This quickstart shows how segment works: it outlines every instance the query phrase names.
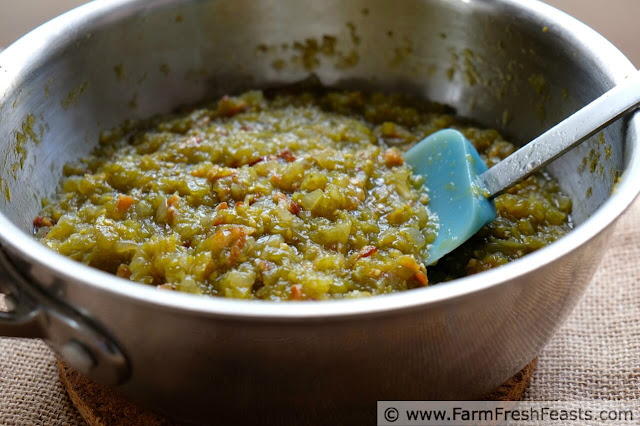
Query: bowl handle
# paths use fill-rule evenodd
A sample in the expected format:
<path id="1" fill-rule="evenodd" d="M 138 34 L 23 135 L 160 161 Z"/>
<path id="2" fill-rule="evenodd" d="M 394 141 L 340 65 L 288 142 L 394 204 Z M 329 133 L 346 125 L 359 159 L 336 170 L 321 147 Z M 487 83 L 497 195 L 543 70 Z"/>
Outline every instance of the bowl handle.
<path id="1" fill-rule="evenodd" d="M 0 246 L 0 290 L 5 296 L 6 311 L 0 311 L 0 336 L 42 338 L 66 363 L 79 372 L 89 376 L 97 382 L 108 385 L 121 384 L 129 378 L 131 373 L 129 362 L 120 347 L 105 329 L 92 319 L 82 314 L 65 302 L 51 295 L 42 287 L 26 278 L 11 261 Z"/>
<path id="2" fill-rule="evenodd" d="M 4 294 L 4 303 L 9 311 L 0 311 L 0 336 L 11 337 L 32 337 L 39 338 L 44 337 L 42 326 L 42 312 L 38 309 L 33 309 L 25 299 L 23 294 L 19 294 L 15 291 L 6 290 L 5 277 L 0 277 L 0 287 L 5 291 L 11 291 Z"/>

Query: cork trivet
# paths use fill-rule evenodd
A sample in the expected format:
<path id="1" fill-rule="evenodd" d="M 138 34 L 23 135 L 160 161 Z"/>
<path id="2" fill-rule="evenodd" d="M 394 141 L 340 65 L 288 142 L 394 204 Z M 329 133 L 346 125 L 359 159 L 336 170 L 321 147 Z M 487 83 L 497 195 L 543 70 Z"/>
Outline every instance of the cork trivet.
<path id="1" fill-rule="evenodd" d="M 483 398 L 488 401 L 520 401 L 530 382 L 538 362 L 538 358 L 536 357 L 518 373 L 498 388 Z"/>
<path id="2" fill-rule="evenodd" d="M 57 364 L 59 369 L 61 381 L 75 407 L 89 426 L 150 426 L 171 425 L 171 422 L 152 412 L 135 404 L 107 387 L 95 383 L 74 370 L 58 359 Z"/>
<path id="3" fill-rule="evenodd" d="M 142 408 L 108 388 L 94 383 L 84 376 L 76 372 L 58 359 L 58 366 L 62 383 L 69 395 L 72 402 L 89 426 L 161 426 L 170 425 L 174 423 L 146 409 Z M 520 400 L 530 381 L 537 364 L 537 357 L 531 363 L 497 389 L 485 397 L 484 400 L 507 401 L 515 401 Z"/>

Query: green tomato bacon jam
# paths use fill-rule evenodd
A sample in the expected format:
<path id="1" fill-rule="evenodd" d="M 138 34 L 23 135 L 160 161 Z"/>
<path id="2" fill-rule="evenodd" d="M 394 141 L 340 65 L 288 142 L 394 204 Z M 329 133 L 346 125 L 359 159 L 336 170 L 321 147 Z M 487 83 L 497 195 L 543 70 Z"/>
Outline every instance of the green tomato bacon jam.
<path id="1" fill-rule="evenodd" d="M 437 220 L 429 211 L 428 189 L 403 161 L 402 153 L 431 133 L 444 128 L 457 128 L 472 142 L 490 167 L 516 149 L 495 130 L 483 130 L 451 114 L 447 107 L 405 96 L 353 91 L 283 89 L 271 92 L 250 91 L 234 97 L 225 96 L 211 105 L 155 119 L 102 134 L 100 146 L 90 157 L 64 167 L 65 176 L 54 201 L 43 200 L 43 211 L 34 221 L 35 236 L 46 246 L 70 258 L 130 280 L 170 290 L 232 298 L 272 300 L 317 300 L 363 297 L 416 288 L 478 272 L 504 264 L 551 243 L 570 229 L 571 200 L 560 192 L 557 183 L 544 174 L 535 175 L 495 200 L 498 217 L 469 241 L 428 269 L 422 261 L 437 232 Z"/>

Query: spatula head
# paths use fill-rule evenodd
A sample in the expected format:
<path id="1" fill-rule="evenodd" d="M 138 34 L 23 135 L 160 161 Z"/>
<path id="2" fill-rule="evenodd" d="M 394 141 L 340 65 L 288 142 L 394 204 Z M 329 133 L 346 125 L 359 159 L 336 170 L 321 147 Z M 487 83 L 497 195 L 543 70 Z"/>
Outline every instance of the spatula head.
<path id="1" fill-rule="evenodd" d="M 413 173 L 425 177 L 424 184 L 428 190 L 430 211 L 437 216 L 439 225 L 437 237 L 431 247 L 425 263 L 431 265 L 466 241 L 485 225 L 496 218 L 495 204 L 487 198 L 486 190 L 478 186 L 476 177 L 486 171 L 487 167 L 472 144 L 459 131 L 448 129 L 439 131 L 427 137 L 404 154 L 405 161 L 413 168 Z"/>

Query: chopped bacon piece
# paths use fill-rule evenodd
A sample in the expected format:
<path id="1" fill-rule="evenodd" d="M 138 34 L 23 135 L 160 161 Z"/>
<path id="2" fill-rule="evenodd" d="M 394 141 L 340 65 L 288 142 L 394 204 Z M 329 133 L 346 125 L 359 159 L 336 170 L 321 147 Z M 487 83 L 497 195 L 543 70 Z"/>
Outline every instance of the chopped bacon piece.
<path id="1" fill-rule="evenodd" d="M 276 193 L 273 198 L 276 203 L 289 201 L 288 200 L 288 196 L 281 192 L 276 192 Z"/>
<path id="2" fill-rule="evenodd" d="M 378 249 L 374 246 L 369 245 L 362 248 L 359 252 L 356 258 L 356 260 L 363 258 L 368 257 L 377 253 Z"/>
<path id="3" fill-rule="evenodd" d="M 241 253 L 246 243 L 246 233 L 242 232 L 234 242 L 233 242 L 229 256 L 229 260 L 230 264 L 235 264 Z"/>
<path id="4" fill-rule="evenodd" d="M 258 199 L 262 197 L 262 195 L 261 193 L 257 193 L 255 194 L 251 194 L 250 198 L 249 199 L 249 205 L 253 205 Z"/>
<path id="5" fill-rule="evenodd" d="M 282 203 L 287 204 L 287 208 L 290 213 L 297 215 L 301 211 L 301 207 L 295 202 L 290 199 L 289 196 L 281 192 L 277 192 L 273 197 L 274 201 L 278 204 L 282 202 Z"/>
<path id="6" fill-rule="evenodd" d="M 292 153 L 288 150 L 284 150 L 279 153 L 278 153 L 277 157 L 286 161 L 287 162 L 292 162 L 296 161 L 297 157 Z"/>
<path id="7" fill-rule="evenodd" d="M 34 227 L 38 228 L 45 227 L 50 227 L 54 225 L 54 221 L 50 218 L 46 217 L 38 216 L 34 219 L 33 223 Z"/>
<path id="8" fill-rule="evenodd" d="M 272 184 L 276 185 L 276 186 L 280 184 L 281 180 L 281 176 L 277 174 L 271 174 L 270 176 L 270 180 Z"/>
<path id="9" fill-rule="evenodd" d="M 236 226 L 229 228 L 220 230 L 215 233 L 212 239 L 212 255 L 216 255 L 223 249 L 226 247 L 230 247 L 229 256 L 228 260 L 231 265 L 235 264 L 241 253 L 246 243 L 247 236 L 252 235 L 255 231 L 255 229 Z"/>
<path id="10" fill-rule="evenodd" d="M 385 163 L 388 167 L 399 166 L 404 164 L 404 159 L 396 149 L 391 148 L 386 150 L 383 154 L 383 159 Z"/>
<path id="11" fill-rule="evenodd" d="M 229 176 L 235 174 L 235 171 L 228 168 L 223 168 L 218 166 L 214 166 L 214 167 L 207 171 L 206 174 L 206 178 L 210 181 L 212 182 L 218 179 Z"/>
<path id="12" fill-rule="evenodd" d="M 217 111 L 221 116 L 227 117 L 231 117 L 239 113 L 244 111 L 247 107 L 247 105 L 244 101 L 229 97 L 230 96 L 226 95 L 218 102 Z"/>
<path id="13" fill-rule="evenodd" d="M 419 281 L 422 286 L 426 286 L 428 283 L 428 279 L 426 274 L 422 272 L 420 272 L 413 275 Z"/>
<path id="14" fill-rule="evenodd" d="M 180 197 L 176 194 L 173 195 L 167 199 L 167 206 L 170 207 L 175 207 L 179 204 L 180 200 Z"/>
<path id="15" fill-rule="evenodd" d="M 248 162 L 247 164 L 250 166 L 254 166 L 254 165 L 259 163 L 263 161 L 264 161 L 265 157 L 259 157 L 255 159 Z"/>
<path id="16" fill-rule="evenodd" d="M 245 203 L 240 201 L 236 203 L 235 206 L 236 208 L 244 206 Z"/>
<path id="17" fill-rule="evenodd" d="M 426 267 L 421 263 L 416 262 L 415 260 L 409 257 L 403 257 L 400 262 L 402 266 L 414 272 L 414 277 L 422 286 L 426 286 L 428 283 L 428 278 L 426 272 Z"/>
<path id="18" fill-rule="evenodd" d="M 119 212 L 124 212 L 128 210 L 135 202 L 135 200 L 133 197 L 125 195 L 118 195 L 118 198 L 116 204 L 116 210 Z"/>
<path id="19" fill-rule="evenodd" d="M 236 228 L 229 228 L 227 229 L 221 229 L 215 233 L 212 239 L 212 249 L 217 250 L 221 248 L 227 247 L 234 239 L 232 235 L 232 229 Z"/>
<path id="20" fill-rule="evenodd" d="M 277 159 L 280 157 L 273 155 L 265 155 L 252 160 L 247 163 L 250 166 L 252 166 L 261 162 L 266 161 L 272 161 Z"/>
<path id="21" fill-rule="evenodd" d="M 221 211 L 219 210 L 224 210 L 228 208 L 228 203 L 226 202 L 221 202 L 216 208 L 216 210 Z"/>
<path id="22" fill-rule="evenodd" d="M 291 300 L 302 300 L 302 294 L 301 285 L 297 284 L 298 285 L 293 285 L 291 288 Z"/>
<path id="23" fill-rule="evenodd" d="M 297 215 L 301 210 L 301 209 L 300 205 L 293 201 L 291 201 L 289 205 L 289 212 L 295 215 Z"/>
<path id="24" fill-rule="evenodd" d="M 221 225 L 226 223 L 226 220 L 224 216 L 219 216 L 213 219 L 212 225 L 215 226 Z"/>

